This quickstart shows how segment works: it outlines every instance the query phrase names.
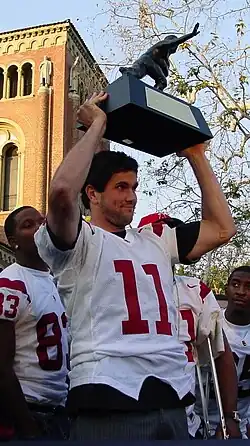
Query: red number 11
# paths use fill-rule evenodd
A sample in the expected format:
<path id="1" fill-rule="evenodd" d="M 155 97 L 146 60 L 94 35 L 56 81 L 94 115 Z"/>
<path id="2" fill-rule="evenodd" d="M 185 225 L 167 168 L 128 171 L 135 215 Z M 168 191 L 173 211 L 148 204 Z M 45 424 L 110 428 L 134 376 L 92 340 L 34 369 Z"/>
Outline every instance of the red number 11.
<path id="1" fill-rule="evenodd" d="M 139 299 L 136 282 L 135 271 L 131 260 L 115 260 L 114 263 L 116 273 L 121 273 L 123 278 L 124 292 L 128 313 L 128 320 L 122 322 L 122 334 L 144 334 L 149 333 L 149 325 L 148 321 L 142 319 Z M 157 334 L 172 335 L 170 322 L 168 320 L 168 312 L 166 300 L 162 286 L 158 269 L 156 264 L 144 264 L 142 267 L 146 275 L 152 276 L 153 281 L 158 300 L 160 320 L 155 322 Z M 153 298 L 153 296 L 149 296 L 149 298 Z"/>

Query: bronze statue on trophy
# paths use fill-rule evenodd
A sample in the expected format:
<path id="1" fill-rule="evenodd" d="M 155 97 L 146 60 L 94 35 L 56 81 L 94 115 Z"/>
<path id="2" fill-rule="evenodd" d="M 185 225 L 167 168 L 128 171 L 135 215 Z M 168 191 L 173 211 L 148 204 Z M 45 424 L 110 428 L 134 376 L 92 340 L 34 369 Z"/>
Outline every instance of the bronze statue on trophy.
<path id="1" fill-rule="evenodd" d="M 167 87 L 167 77 L 169 73 L 169 68 L 170 64 L 169 57 L 177 51 L 178 46 L 193 37 L 199 34 L 199 23 L 196 23 L 192 32 L 181 37 L 178 37 L 174 35 L 169 35 L 163 40 L 157 43 L 151 47 L 135 61 L 131 67 L 120 67 L 119 71 L 123 74 L 129 73 L 138 79 L 141 79 L 147 75 L 154 79 L 155 83 L 154 87 L 162 91 Z"/>

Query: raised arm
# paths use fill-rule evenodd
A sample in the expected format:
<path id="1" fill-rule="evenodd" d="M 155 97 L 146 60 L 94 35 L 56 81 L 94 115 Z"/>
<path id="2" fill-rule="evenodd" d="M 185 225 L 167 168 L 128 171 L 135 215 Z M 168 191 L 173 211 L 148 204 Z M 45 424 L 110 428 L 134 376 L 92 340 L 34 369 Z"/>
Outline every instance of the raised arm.
<path id="1" fill-rule="evenodd" d="M 198 27 L 199 29 L 199 23 L 196 23 L 192 32 L 182 36 L 182 37 L 176 39 L 174 42 L 175 45 L 179 45 L 183 43 L 193 37 L 199 34 Z"/>
<path id="2" fill-rule="evenodd" d="M 198 239 L 195 245 L 187 257 L 190 260 L 194 260 L 208 252 L 228 242 L 236 233 L 236 228 L 227 202 L 220 185 L 215 175 L 205 154 L 206 144 L 199 144 L 183 151 L 181 155 L 187 158 L 191 166 L 199 184 L 201 190 L 202 200 L 202 219 Z"/>
<path id="3" fill-rule="evenodd" d="M 167 37 L 164 40 L 157 43 L 153 46 L 153 50 L 155 48 L 169 49 L 167 48 L 175 47 L 183 43 L 193 37 L 194 37 L 199 34 L 198 27 L 199 29 L 199 23 L 196 23 L 192 32 L 184 35 L 178 38 L 176 36 L 175 40 L 171 35 L 171 39 Z"/>
<path id="4" fill-rule="evenodd" d="M 107 93 L 102 92 L 98 94 L 94 93 L 91 98 L 84 103 L 80 108 L 78 112 L 78 118 L 88 130 L 84 135 L 69 152 L 57 170 L 52 180 L 49 193 L 47 222 L 50 229 L 62 244 L 69 247 L 73 245 L 77 237 L 80 215 L 80 211 L 78 202 L 79 194 L 86 179 L 88 174 L 92 159 L 104 134 L 106 127 L 106 114 L 97 105 L 107 99 Z"/>
<path id="5" fill-rule="evenodd" d="M 179 45 L 185 42 L 193 37 L 194 35 L 193 33 L 189 33 L 189 34 L 184 35 L 170 42 L 171 46 L 174 46 Z"/>

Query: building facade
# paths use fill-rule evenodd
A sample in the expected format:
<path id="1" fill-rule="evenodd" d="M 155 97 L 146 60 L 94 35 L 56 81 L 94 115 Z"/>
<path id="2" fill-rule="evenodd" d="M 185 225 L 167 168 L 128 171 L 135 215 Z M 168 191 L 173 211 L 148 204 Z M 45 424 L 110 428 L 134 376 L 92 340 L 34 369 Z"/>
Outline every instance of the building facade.
<path id="1" fill-rule="evenodd" d="M 92 91 L 105 88 L 107 80 L 72 23 L 68 20 L 62 22 L 0 33 L 0 180 L 1 184 L 0 195 L 0 269 L 11 263 L 14 259 L 3 233 L 2 227 L 5 219 L 11 210 L 22 205 L 32 205 L 45 214 L 47 207 L 48 188 L 52 177 L 63 157 L 82 134 L 76 127 L 76 113 L 79 106 Z"/>

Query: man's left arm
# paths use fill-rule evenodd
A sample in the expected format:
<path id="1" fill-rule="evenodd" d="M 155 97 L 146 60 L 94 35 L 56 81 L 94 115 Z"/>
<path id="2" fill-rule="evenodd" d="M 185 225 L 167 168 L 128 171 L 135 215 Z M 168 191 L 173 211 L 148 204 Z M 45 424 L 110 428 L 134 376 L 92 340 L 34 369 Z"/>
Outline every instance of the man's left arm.
<path id="1" fill-rule="evenodd" d="M 199 144 L 183 151 L 180 155 L 187 158 L 192 168 L 201 189 L 202 201 L 202 219 L 198 238 L 194 246 L 187 256 L 187 259 L 191 261 L 196 259 L 208 252 L 228 242 L 236 233 L 236 229 L 226 198 L 205 154 L 206 144 Z"/>
<path id="2" fill-rule="evenodd" d="M 223 409 L 226 420 L 227 431 L 230 437 L 241 437 L 239 424 L 233 420 L 233 412 L 237 410 L 238 384 L 237 373 L 233 356 L 227 339 L 223 331 L 221 317 L 222 313 L 217 301 L 213 293 L 207 285 L 200 281 L 200 298 L 202 302 L 202 306 L 197 329 L 197 344 L 201 341 L 201 345 L 197 345 L 198 357 L 203 353 L 205 362 L 209 362 L 208 347 L 205 340 L 209 335 L 211 342 L 215 363 Z M 218 425 L 216 436 L 221 439 L 221 429 Z"/>
<path id="3" fill-rule="evenodd" d="M 226 422 L 227 432 L 230 438 L 241 438 L 240 427 L 239 423 L 233 419 L 233 414 L 237 409 L 238 387 L 238 382 L 236 369 L 234 360 L 233 355 L 231 350 L 227 339 L 224 334 L 224 344 L 225 350 L 215 361 L 216 368 L 218 379 L 220 391 L 224 414 Z M 220 438 L 221 436 L 220 427 L 217 430 L 216 436 Z"/>

